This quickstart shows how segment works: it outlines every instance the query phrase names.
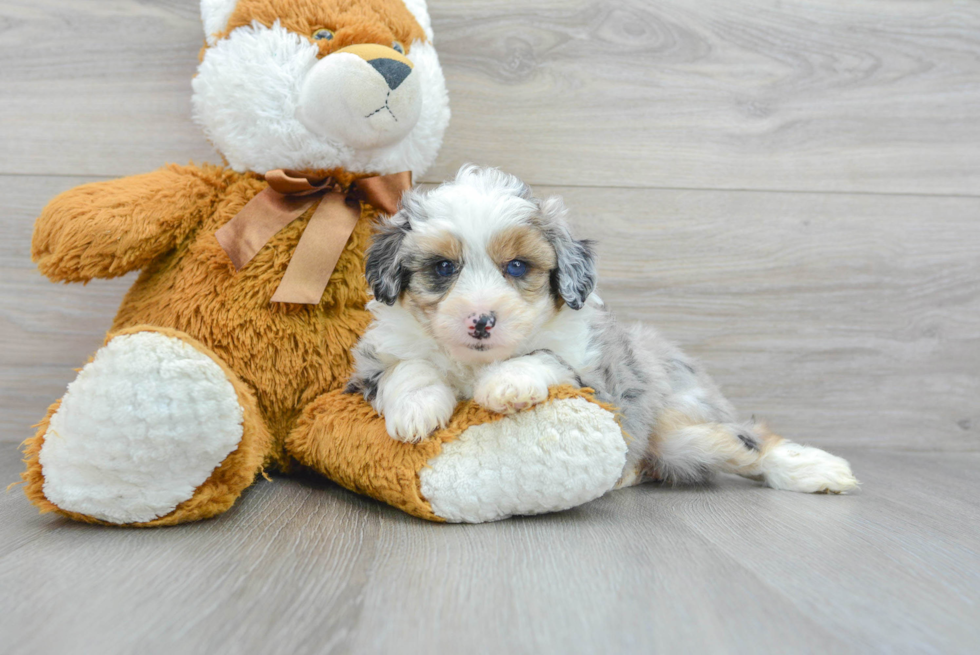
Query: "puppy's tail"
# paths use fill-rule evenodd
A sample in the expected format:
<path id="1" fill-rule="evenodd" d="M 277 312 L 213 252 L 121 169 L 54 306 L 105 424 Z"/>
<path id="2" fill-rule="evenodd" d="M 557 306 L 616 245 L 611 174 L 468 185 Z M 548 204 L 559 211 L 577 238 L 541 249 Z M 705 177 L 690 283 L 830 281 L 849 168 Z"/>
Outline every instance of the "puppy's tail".
<path id="1" fill-rule="evenodd" d="M 847 461 L 822 450 L 789 441 L 770 431 L 764 423 L 754 421 L 747 425 L 731 423 L 707 423 L 688 425 L 662 433 L 651 443 L 652 456 L 649 461 L 648 473 L 651 478 L 672 483 L 703 483 L 716 471 L 726 472 L 761 481 L 771 488 L 811 493 L 841 493 L 856 490 L 859 485 Z"/>

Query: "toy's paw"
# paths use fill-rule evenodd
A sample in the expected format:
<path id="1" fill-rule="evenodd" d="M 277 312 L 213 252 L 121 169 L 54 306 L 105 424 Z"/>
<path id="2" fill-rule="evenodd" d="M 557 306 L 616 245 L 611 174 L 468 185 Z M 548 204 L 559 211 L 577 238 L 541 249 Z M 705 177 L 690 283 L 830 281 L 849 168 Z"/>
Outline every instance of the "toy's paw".
<path id="1" fill-rule="evenodd" d="M 548 396 L 548 388 L 544 381 L 531 370 L 524 370 L 518 367 L 506 367 L 480 380 L 477 384 L 473 399 L 482 407 L 501 414 L 510 414 L 531 407 L 544 401 Z"/>
<path id="2" fill-rule="evenodd" d="M 502 519 L 514 515 L 527 515 L 564 510 L 593 500 L 612 488 L 620 477 L 626 461 L 627 445 L 613 414 L 582 398 L 553 399 L 526 411 L 468 428 L 455 439 L 444 444 L 439 455 L 431 459 L 419 473 L 420 490 L 436 515 L 448 521 L 477 523 Z"/>
<path id="3" fill-rule="evenodd" d="M 387 403 L 383 412 L 388 434 L 395 439 L 408 443 L 417 443 L 438 429 L 446 426 L 453 413 L 456 403 L 456 399 L 452 391 L 446 386 L 434 385 L 407 393 Z"/>
<path id="4" fill-rule="evenodd" d="M 146 522 L 169 514 L 183 501 L 190 499 L 223 460 L 237 448 L 243 436 L 243 410 L 234 387 L 218 364 L 207 355 L 179 339 L 154 332 L 141 332 L 116 337 L 100 350 L 72 382 L 50 422 L 38 457 L 44 475 L 43 495 L 60 509 L 119 524 Z"/>
<path id="5" fill-rule="evenodd" d="M 859 485 L 847 461 L 820 449 L 786 441 L 777 445 L 764 455 L 764 480 L 771 488 L 808 493 L 841 493 L 855 490 Z"/>

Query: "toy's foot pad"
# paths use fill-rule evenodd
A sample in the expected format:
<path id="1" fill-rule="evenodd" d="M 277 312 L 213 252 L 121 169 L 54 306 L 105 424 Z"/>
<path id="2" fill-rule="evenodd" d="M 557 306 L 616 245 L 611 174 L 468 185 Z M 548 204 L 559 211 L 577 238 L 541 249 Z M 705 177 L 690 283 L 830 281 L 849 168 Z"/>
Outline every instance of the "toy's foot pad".
<path id="1" fill-rule="evenodd" d="M 148 331 L 115 337 L 101 349 L 72 382 L 50 422 L 39 456 L 44 478 L 43 491 L 48 500 L 62 509 L 119 524 L 149 521 L 170 513 L 180 503 L 190 498 L 212 472 L 241 443 L 243 411 L 234 388 L 216 361 L 179 339 Z"/>
<path id="2" fill-rule="evenodd" d="M 420 473 L 421 490 L 435 514 L 451 522 L 482 522 L 502 519 L 514 515 L 528 515 L 564 510 L 597 498 L 613 487 L 622 475 L 627 449 L 621 430 L 611 413 L 582 398 L 552 400 L 503 420 L 470 427 L 454 441 L 448 442 Z"/>

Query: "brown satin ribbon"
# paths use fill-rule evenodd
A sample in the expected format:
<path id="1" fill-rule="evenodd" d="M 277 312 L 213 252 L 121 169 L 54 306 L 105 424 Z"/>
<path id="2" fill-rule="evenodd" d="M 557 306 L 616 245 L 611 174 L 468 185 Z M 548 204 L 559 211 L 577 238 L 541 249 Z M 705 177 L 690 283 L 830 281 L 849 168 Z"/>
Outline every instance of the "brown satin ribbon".
<path id="1" fill-rule="evenodd" d="M 366 201 L 381 213 L 390 215 L 397 212 L 402 193 L 411 188 L 411 171 L 359 179 L 347 191 L 332 178 L 314 178 L 299 172 L 276 169 L 264 175 L 269 186 L 254 197 L 226 224 L 216 232 L 216 238 L 238 271 L 242 269 L 275 234 L 301 215 L 315 203 L 320 201 L 298 243 L 272 301 L 306 304 L 318 304 L 348 240 L 360 216 L 360 200 Z"/>

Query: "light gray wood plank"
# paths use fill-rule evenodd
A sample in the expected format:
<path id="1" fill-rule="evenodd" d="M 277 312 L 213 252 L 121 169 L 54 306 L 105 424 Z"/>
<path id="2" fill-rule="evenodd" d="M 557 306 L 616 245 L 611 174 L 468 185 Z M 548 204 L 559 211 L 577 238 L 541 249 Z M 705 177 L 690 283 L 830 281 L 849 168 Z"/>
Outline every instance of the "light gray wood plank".
<path id="1" fill-rule="evenodd" d="M 382 533 L 374 579 L 384 582 L 367 587 L 364 616 L 372 618 L 353 642 L 353 652 L 378 652 L 414 633 L 435 652 L 565 652 L 580 653 L 675 652 L 715 652 L 723 643 L 752 644 L 760 652 L 807 652 L 811 643 L 833 651 L 846 651 L 847 644 L 804 613 L 788 609 L 790 600 L 772 592 L 766 582 L 746 573 L 740 563 L 693 532 L 675 513 L 632 492 L 563 515 L 514 520 L 492 525 L 458 526 L 438 533 L 420 524 Z M 392 597 L 407 597 L 426 585 L 425 572 L 412 563 L 424 558 L 446 561 L 448 575 L 431 585 L 423 597 L 384 617 Z M 485 641 L 488 624 L 505 626 L 490 644 Z M 771 612 L 783 613 L 783 621 L 766 623 L 760 619 Z M 466 611 L 457 611 L 464 598 Z"/>
<path id="2" fill-rule="evenodd" d="M 844 449 L 865 485 L 854 497 L 812 496 L 763 489 L 748 481 L 725 477 L 704 488 L 667 488 L 650 485 L 616 492 L 583 507 L 563 513 L 476 526 L 430 525 L 316 479 L 260 481 L 231 512 L 213 521 L 161 530 L 123 530 L 87 526 L 33 513 L 19 492 L 0 495 L 1 535 L 30 535 L 30 541 L 0 541 L 0 627 L 7 650 L 19 653 L 146 653 L 509 652 L 567 653 L 706 652 L 751 653 L 971 653 L 980 646 L 980 501 L 980 453 L 913 453 Z M 13 447 L 0 446 L 0 475 L 9 476 L 18 469 Z"/>
<path id="3" fill-rule="evenodd" d="M 599 238 L 601 295 L 623 319 L 647 321 L 700 357 L 741 410 L 768 418 L 775 429 L 791 437 L 816 444 L 971 450 L 980 449 L 980 257 L 980 199 L 901 196 L 602 189 L 541 187 L 540 194 L 564 193 L 580 235 Z M 0 246 L 0 441 L 21 441 L 101 342 L 121 297 L 131 280 L 95 281 L 87 286 L 51 284 L 38 274 L 29 260 L 30 223 L 48 198 L 79 179 L 0 176 L 0 197 L 4 198 L 3 228 L 8 237 Z"/>
<path id="4" fill-rule="evenodd" d="M 851 459 L 863 483 L 862 494 L 845 499 L 843 508 L 827 498 L 756 493 L 741 499 L 737 512 L 719 503 L 703 502 L 703 514 L 687 514 L 685 523 L 720 549 L 734 554 L 744 566 L 759 575 L 796 610 L 814 619 L 838 637 L 865 652 L 966 652 L 980 644 L 980 612 L 976 603 L 980 583 L 980 528 L 962 523 L 980 515 L 980 509 L 974 497 L 980 480 L 977 469 L 980 459 L 975 452 L 965 456 L 968 463 L 954 467 L 969 470 L 972 481 L 953 492 L 942 473 L 948 460 L 924 459 L 910 453 L 860 453 Z M 945 505 L 946 499 L 963 502 L 967 509 L 962 515 Z M 928 490 L 912 502 L 907 493 L 909 489 Z"/>
<path id="5" fill-rule="evenodd" d="M 258 485 L 240 504 L 218 519 L 169 530 L 128 531 L 86 526 L 50 516 L 31 517 L 29 525 L 42 533 L 3 559 L 0 624 L 9 653 L 111 653 L 139 651 L 151 653 L 193 652 L 238 653 L 277 652 L 275 633 L 284 641 L 306 629 L 289 615 L 288 606 L 295 604 L 324 609 L 316 612 L 316 622 L 327 635 L 342 632 L 349 621 L 350 590 L 358 591 L 371 556 L 378 518 L 363 510 L 363 501 L 340 502 L 334 497 L 342 492 L 320 493 L 321 481 L 305 488 L 294 482 Z M 58 629 L 36 631 L 15 628 L 30 607 L 58 614 Z M 224 613 L 236 605 L 245 621 L 233 621 Z M 25 585 L 32 578 L 43 587 L 32 592 Z M 260 637 L 245 642 L 243 632 L 255 631 Z M 211 617 L 216 610 L 221 618 L 215 623 Z"/>
<path id="6" fill-rule="evenodd" d="M 112 176 L 148 172 L 168 162 L 185 163 L 191 159 L 220 161 L 191 119 L 191 81 L 203 41 L 198 1 L 139 2 L 135 0 L 5 0 L 0 7 L 0 97 L 0 141 L 6 147 L 0 170 L 5 173 L 34 173 Z"/>
<path id="7" fill-rule="evenodd" d="M 379 549 L 390 561 L 380 560 L 384 580 L 397 589 L 415 589 L 424 583 L 410 563 L 432 552 L 455 574 L 420 602 L 401 609 L 401 616 L 376 621 L 377 630 L 363 630 L 357 649 L 370 651 L 431 621 L 422 639 L 447 651 L 459 646 L 479 652 L 509 651 L 526 652 L 965 652 L 980 639 L 976 608 L 980 531 L 960 523 L 976 514 L 977 454 L 968 454 L 973 485 L 950 493 L 943 481 L 948 454 L 924 464 L 912 462 L 913 454 L 894 455 L 884 461 L 904 473 L 914 468 L 920 485 L 932 494 L 972 501 L 972 513 L 939 512 L 933 520 L 956 537 L 936 537 L 934 525 L 919 527 L 916 504 L 907 502 L 894 472 L 878 463 L 878 453 L 845 450 L 867 482 L 862 495 L 843 498 L 778 494 L 727 477 L 708 489 L 667 489 L 649 486 L 613 494 L 571 513 L 462 530 L 449 541 L 420 527 L 409 541 L 422 543 L 407 554 L 399 546 L 400 535 L 388 535 L 390 546 Z M 515 628 L 499 638 L 506 641 L 481 649 L 487 618 Z M 390 587 L 370 588 L 375 617 L 389 605 Z M 474 612 L 445 619 L 463 596 Z M 465 553 L 479 550 L 494 554 L 485 560 Z M 430 619 L 433 601 L 440 610 L 441 621 Z M 755 572 L 756 580 L 743 577 L 743 568 Z M 450 632 L 446 623 L 463 624 Z"/>
<path id="8" fill-rule="evenodd" d="M 449 174 L 461 162 L 477 156 L 540 184 L 608 184 L 616 186 L 945 193 L 978 193 L 980 128 L 975 109 L 980 101 L 980 7 L 974 3 L 807 0 L 684 0 L 550 1 L 529 3 L 512 0 L 505 2 L 450 2 L 434 7 L 439 43 L 455 105 L 454 122 L 434 176 Z"/>
<path id="9" fill-rule="evenodd" d="M 37 510 L 30 504 L 22 493 L 20 483 L 20 474 L 23 469 L 19 448 L 14 444 L 0 442 L 0 554 L 7 555 L 36 539 L 45 533 L 46 522 L 39 519 Z M 0 604 L 4 598 L 4 591 L 0 588 Z"/>
<path id="10" fill-rule="evenodd" d="M 854 191 L 976 195 L 980 184 L 980 120 L 980 5 L 944 0 L 899 3 L 886 0 L 746 0 L 594 1 L 432 0 L 431 9 L 455 113 L 440 159 L 427 179 L 443 180 L 461 163 L 475 158 L 507 168 L 538 184 L 656 187 Z M 0 141 L 6 145 L 0 172 L 109 176 L 144 172 L 169 161 L 216 159 L 190 118 L 190 84 L 202 40 L 196 2 L 7 0 L 0 5 L 0 96 Z"/>

